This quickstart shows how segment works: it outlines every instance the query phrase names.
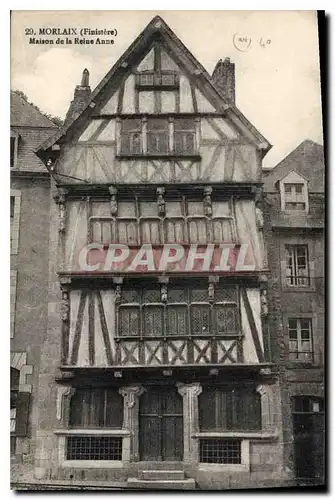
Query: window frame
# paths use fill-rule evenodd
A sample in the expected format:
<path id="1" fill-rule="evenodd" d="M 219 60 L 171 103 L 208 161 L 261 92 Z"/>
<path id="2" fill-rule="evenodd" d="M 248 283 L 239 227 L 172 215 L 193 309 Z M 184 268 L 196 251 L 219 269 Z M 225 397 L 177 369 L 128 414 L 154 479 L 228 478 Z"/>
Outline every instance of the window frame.
<path id="1" fill-rule="evenodd" d="M 180 131 L 184 133 L 192 134 L 193 138 L 193 151 L 177 151 L 175 138 L 177 133 L 180 132 L 176 127 L 176 123 L 184 118 L 174 118 L 173 116 L 147 115 L 130 119 L 132 120 L 141 121 L 141 130 L 137 129 L 133 132 L 123 130 L 123 123 L 131 118 L 118 118 L 117 121 L 119 124 L 118 128 L 117 141 L 119 145 L 117 148 L 117 157 L 124 158 L 134 158 L 139 157 L 162 158 L 169 157 L 200 159 L 200 146 L 199 142 L 200 132 L 200 121 L 197 117 L 191 118 L 188 117 L 183 119 L 193 120 L 194 124 L 193 130 Z M 140 152 L 131 151 L 127 151 L 122 147 L 123 137 L 135 132 L 140 133 L 141 141 Z M 149 138 L 157 134 L 165 137 L 165 141 L 166 147 L 161 151 L 156 151 L 150 150 L 150 142 Z M 161 120 L 166 126 L 164 130 L 155 129 L 150 127 L 150 120 Z"/>
<path id="2" fill-rule="evenodd" d="M 291 288 L 306 288 L 310 287 L 311 281 L 311 277 L 309 259 L 309 248 L 307 243 L 300 243 L 296 244 L 290 243 L 285 244 L 284 248 L 285 254 L 285 281 L 286 287 Z M 298 253 L 299 247 L 300 249 L 305 248 L 305 267 L 306 275 L 300 277 L 298 273 L 301 266 L 298 262 L 299 257 Z M 292 259 L 292 266 L 288 265 L 288 259 Z M 288 275 L 288 269 L 292 269 L 292 273 Z M 291 256 L 287 254 L 291 252 Z M 289 279 L 291 282 L 290 284 Z"/>
<path id="3" fill-rule="evenodd" d="M 298 317 L 294 316 L 289 316 L 287 319 L 288 343 L 289 349 L 289 361 L 300 363 L 314 364 L 314 353 L 313 330 L 313 321 L 312 317 L 307 316 L 302 316 Z M 306 329 L 302 329 L 301 324 L 304 320 L 309 322 L 309 329 L 308 327 L 309 337 L 308 341 L 309 343 L 309 350 L 307 351 L 302 349 L 302 343 L 307 341 L 302 339 L 301 331 Z M 296 328 L 290 328 L 290 321 L 296 321 Z M 291 331 L 296 331 L 296 339 L 291 339 Z M 309 359 L 301 358 L 298 355 L 309 354 Z M 291 343 L 296 342 L 297 349 L 292 350 Z M 296 354 L 296 358 L 290 355 Z"/>
<path id="4" fill-rule="evenodd" d="M 218 288 L 218 290 L 223 289 L 230 289 L 235 295 L 236 301 L 228 301 L 219 300 L 209 301 L 208 296 L 208 289 L 204 287 L 198 288 L 204 293 L 204 300 L 192 300 L 192 287 L 190 284 L 189 286 L 176 286 L 177 289 L 183 290 L 184 294 L 184 300 L 176 301 L 169 297 L 169 291 L 173 291 L 168 286 L 168 299 L 166 303 L 161 301 L 160 291 L 159 287 L 153 287 L 149 290 L 155 290 L 160 297 L 155 301 L 145 301 L 144 296 L 145 291 L 139 288 L 133 289 L 137 296 L 133 302 L 124 302 L 122 293 L 128 290 L 122 287 L 121 294 L 121 303 L 117 305 L 116 318 L 116 340 L 146 340 L 150 339 L 203 338 L 228 338 L 240 338 L 242 334 L 239 311 L 239 291 L 238 286 L 232 285 Z M 125 335 L 120 331 L 121 319 L 123 314 L 123 310 L 136 307 L 139 310 L 138 335 Z M 186 308 L 185 327 L 185 333 L 170 334 L 169 329 L 170 320 L 169 311 L 171 308 Z M 145 313 L 151 308 L 161 308 L 161 329 L 156 336 L 147 333 L 145 326 Z M 235 331 L 220 331 L 217 323 L 216 312 L 219 307 L 225 309 L 231 308 L 234 315 L 235 327 Z M 201 307 L 208 309 L 208 321 L 209 325 L 205 333 L 203 331 L 196 331 L 193 327 L 194 321 L 193 310 L 198 312 Z"/>
<path id="5" fill-rule="evenodd" d="M 92 215 L 89 216 L 88 225 L 89 243 L 99 243 L 103 245 L 108 245 L 112 243 L 120 243 L 135 247 L 148 243 L 155 245 L 171 244 L 176 243 L 184 245 L 197 244 L 201 244 L 205 245 L 211 243 L 217 244 L 237 242 L 236 228 L 236 224 L 230 204 L 230 200 L 228 200 L 230 211 L 230 215 L 209 217 L 204 212 L 203 201 L 183 196 L 166 199 L 166 212 L 163 217 L 156 210 L 156 215 L 143 215 L 141 212 L 141 200 L 137 198 L 128 201 L 133 204 L 133 215 L 120 216 Z M 110 232 L 111 240 L 107 241 L 97 240 L 93 238 L 95 233 L 94 224 L 110 224 Z M 156 231 L 157 237 L 155 241 L 147 241 L 143 234 L 145 224 L 149 225 L 145 232 L 151 231 L 149 222 L 156 223 Z M 190 204 L 196 202 L 200 203 L 203 214 L 191 215 L 191 211 Z M 169 203 L 180 203 L 180 214 L 176 215 L 173 211 L 169 216 Z M 128 226 L 133 226 L 130 232 L 135 238 L 130 240 L 123 237 L 120 239 L 120 233 L 124 236 L 125 230 Z M 215 224 L 221 224 L 221 235 L 225 232 L 230 237 L 223 239 L 218 239 Z M 150 203 L 157 207 L 157 198 L 145 200 Z M 170 238 L 169 236 L 178 234 L 182 234 L 182 239 Z M 110 203 L 110 200 L 106 198 L 105 200 L 99 199 L 100 202 L 104 201 L 106 205 Z M 124 225 L 124 231 L 120 231 L 121 225 Z M 204 227 L 201 233 L 200 222 Z M 202 234 L 202 241 L 200 241 L 199 233 Z M 197 228 L 196 235 L 193 225 Z M 97 201 L 92 197 L 91 202 Z M 215 207 L 216 200 L 212 204 Z M 224 223 L 228 227 L 223 227 Z"/>
<path id="6" fill-rule="evenodd" d="M 140 71 L 135 74 L 135 89 L 139 91 L 158 90 L 170 91 L 174 91 L 179 89 L 179 75 L 176 71 L 168 70 L 162 70 L 158 71 L 152 70 L 146 70 L 144 71 Z M 163 83 L 163 78 L 166 76 L 173 76 L 174 78 L 173 83 Z M 147 76 L 152 77 L 152 83 L 142 83 L 141 81 L 142 77 L 146 77 Z"/>

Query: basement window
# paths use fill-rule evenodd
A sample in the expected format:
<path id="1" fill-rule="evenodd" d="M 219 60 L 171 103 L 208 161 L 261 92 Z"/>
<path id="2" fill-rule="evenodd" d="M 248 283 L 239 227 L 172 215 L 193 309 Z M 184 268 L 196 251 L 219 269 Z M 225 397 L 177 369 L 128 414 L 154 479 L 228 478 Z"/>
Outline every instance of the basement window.
<path id="1" fill-rule="evenodd" d="M 67 438 L 66 451 L 66 460 L 122 460 L 122 437 L 106 436 L 70 436 Z"/>
<path id="2" fill-rule="evenodd" d="M 241 440 L 234 439 L 200 438 L 200 462 L 205 463 L 230 464 L 241 464 Z"/>

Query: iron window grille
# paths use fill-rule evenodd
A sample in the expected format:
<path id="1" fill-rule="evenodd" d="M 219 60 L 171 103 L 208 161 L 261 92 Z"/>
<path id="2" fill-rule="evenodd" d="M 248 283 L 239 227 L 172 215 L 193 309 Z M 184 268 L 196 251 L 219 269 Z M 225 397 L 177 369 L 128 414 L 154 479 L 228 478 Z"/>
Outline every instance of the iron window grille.
<path id="1" fill-rule="evenodd" d="M 66 451 L 66 460 L 117 460 L 122 460 L 122 437 L 102 436 L 67 436 Z"/>
<path id="2" fill-rule="evenodd" d="M 205 438 L 200 438 L 200 462 L 207 463 L 232 464 L 241 464 L 241 440 L 231 439 Z"/>
<path id="3" fill-rule="evenodd" d="M 308 259 L 308 245 L 285 245 L 286 259 L 286 284 L 289 286 L 293 286 L 297 287 L 310 285 L 310 281 Z"/>
<path id="4" fill-rule="evenodd" d="M 217 289 L 217 297 L 212 303 L 208 299 L 208 288 L 199 289 L 183 288 L 168 288 L 167 304 L 161 301 L 161 293 L 159 288 L 143 290 L 137 289 L 129 290 L 122 288 L 121 304 L 117 306 L 117 334 L 118 338 L 185 337 L 191 336 L 196 337 L 217 336 L 221 337 L 238 336 L 240 332 L 238 317 L 238 293 L 236 285 L 223 289 Z"/>
<path id="5" fill-rule="evenodd" d="M 118 202 L 118 216 L 113 218 L 110 214 L 110 202 L 91 202 L 91 213 L 89 226 L 90 242 L 105 244 L 118 243 L 137 246 L 144 243 L 159 244 L 169 243 L 188 244 L 205 244 L 210 243 L 219 244 L 223 242 L 231 243 L 236 240 L 236 229 L 232 209 L 232 201 L 219 202 L 213 201 L 213 217 L 205 216 L 202 201 L 194 201 L 184 198 L 166 201 L 166 213 L 163 217 L 158 215 L 157 206 L 157 201 L 153 199 L 143 203 L 138 200 L 130 200 L 126 202 Z M 222 204 L 224 204 L 226 213 L 217 214 L 222 211 Z M 151 210 L 146 210 L 145 203 Z"/>
<path id="6" fill-rule="evenodd" d="M 313 362 L 313 354 L 312 331 L 312 320 L 309 318 L 289 318 L 288 321 L 289 343 L 289 360 L 308 362 Z"/>

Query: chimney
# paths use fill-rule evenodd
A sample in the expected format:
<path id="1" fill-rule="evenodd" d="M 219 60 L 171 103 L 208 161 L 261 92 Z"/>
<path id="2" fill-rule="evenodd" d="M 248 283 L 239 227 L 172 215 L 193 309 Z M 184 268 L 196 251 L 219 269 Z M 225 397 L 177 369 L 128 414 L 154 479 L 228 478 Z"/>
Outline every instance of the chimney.
<path id="1" fill-rule="evenodd" d="M 91 93 L 91 89 L 89 85 L 89 71 L 85 68 L 82 74 L 81 84 L 75 87 L 74 96 L 73 100 L 71 102 L 65 118 L 64 125 L 65 127 L 71 122 L 78 117 L 87 105 L 90 99 Z"/>
<path id="2" fill-rule="evenodd" d="M 235 64 L 231 62 L 229 57 L 224 58 L 224 62 L 221 58 L 216 65 L 213 73 L 212 78 L 216 87 L 221 91 L 225 98 L 226 98 L 234 104 L 235 104 Z"/>

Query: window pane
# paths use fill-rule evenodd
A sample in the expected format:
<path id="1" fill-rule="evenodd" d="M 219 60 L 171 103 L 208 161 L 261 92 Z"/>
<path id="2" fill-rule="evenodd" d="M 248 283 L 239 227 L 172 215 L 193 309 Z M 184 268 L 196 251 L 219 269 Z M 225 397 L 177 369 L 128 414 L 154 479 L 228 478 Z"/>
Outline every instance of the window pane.
<path id="1" fill-rule="evenodd" d="M 154 154 L 158 154 L 167 153 L 168 151 L 168 133 L 166 132 L 148 132 L 147 143 L 147 148 L 149 153 Z"/>
<path id="2" fill-rule="evenodd" d="M 136 244 L 137 242 L 137 225 L 136 221 L 132 221 L 120 220 L 119 218 L 118 223 L 118 243 L 129 244 Z"/>
<path id="3" fill-rule="evenodd" d="M 167 86 L 176 84 L 175 83 L 175 75 L 173 74 L 162 74 L 161 77 L 161 81 L 162 85 L 167 85 Z"/>
<path id="4" fill-rule="evenodd" d="M 288 321 L 289 329 L 295 329 L 296 331 L 297 327 L 297 319 L 292 319 L 291 317 Z"/>
<path id="5" fill-rule="evenodd" d="M 309 330 L 311 326 L 311 320 L 309 319 L 301 319 L 300 322 L 301 326 L 301 330 Z"/>
<path id="6" fill-rule="evenodd" d="M 163 307 L 144 307 L 144 330 L 143 334 L 146 336 L 153 336 L 155 337 L 164 335 L 163 326 Z"/>
<path id="7" fill-rule="evenodd" d="M 182 119 L 175 119 L 174 122 L 174 129 L 177 131 L 195 131 L 195 121 L 194 119 L 190 119 L 184 118 Z"/>
<path id="8" fill-rule="evenodd" d="M 290 184 L 284 184 L 285 192 L 286 193 L 291 193 L 292 191 L 292 185 Z"/>
<path id="9" fill-rule="evenodd" d="M 179 336 L 187 335 L 187 306 L 169 306 L 167 309 L 167 335 L 181 335 Z"/>
<path id="10" fill-rule="evenodd" d="M 135 307 L 119 307 L 119 325 L 118 332 L 119 336 L 140 336 L 140 317 L 139 308 Z"/>
<path id="11" fill-rule="evenodd" d="M 215 306 L 216 331 L 216 333 L 220 335 L 226 333 L 236 333 L 237 329 L 236 320 L 236 311 L 235 307 L 223 306 Z"/>
<path id="12" fill-rule="evenodd" d="M 136 132 L 140 132 L 141 130 L 141 120 L 137 119 L 123 119 L 121 123 L 122 128 L 122 132 L 126 132 L 126 131 L 130 132 L 131 131 Z"/>
<path id="13" fill-rule="evenodd" d="M 229 219 L 213 219 L 213 221 L 214 241 L 219 242 L 223 241 L 230 242 L 232 241 L 232 237 L 231 222 Z"/>
<path id="14" fill-rule="evenodd" d="M 207 229 L 206 220 L 204 219 L 191 219 L 188 221 L 189 231 L 189 235 L 190 243 L 206 244 L 207 242 Z"/>
<path id="15" fill-rule="evenodd" d="M 143 85 L 153 85 L 154 83 L 154 74 L 152 73 L 141 73 L 139 79 L 140 77 L 140 84 Z"/>
<path id="16" fill-rule="evenodd" d="M 162 131 L 168 132 L 168 121 L 164 119 L 148 119 L 147 125 L 148 131 L 152 131 L 154 132 L 159 131 L 164 132 Z"/>
<path id="17" fill-rule="evenodd" d="M 158 220 L 142 220 L 141 225 L 141 242 L 144 243 L 148 243 L 157 244 L 161 243 L 160 226 L 160 221 Z"/>
<path id="18" fill-rule="evenodd" d="M 206 335 L 210 333 L 210 310 L 209 306 L 198 305 L 191 307 L 191 331 L 192 335 Z"/>
<path id="19" fill-rule="evenodd" d="M 297 194 L 301 194 L 303 191 L 303 184 L 296 184 L 295 186 L 295 190 Z"/>

